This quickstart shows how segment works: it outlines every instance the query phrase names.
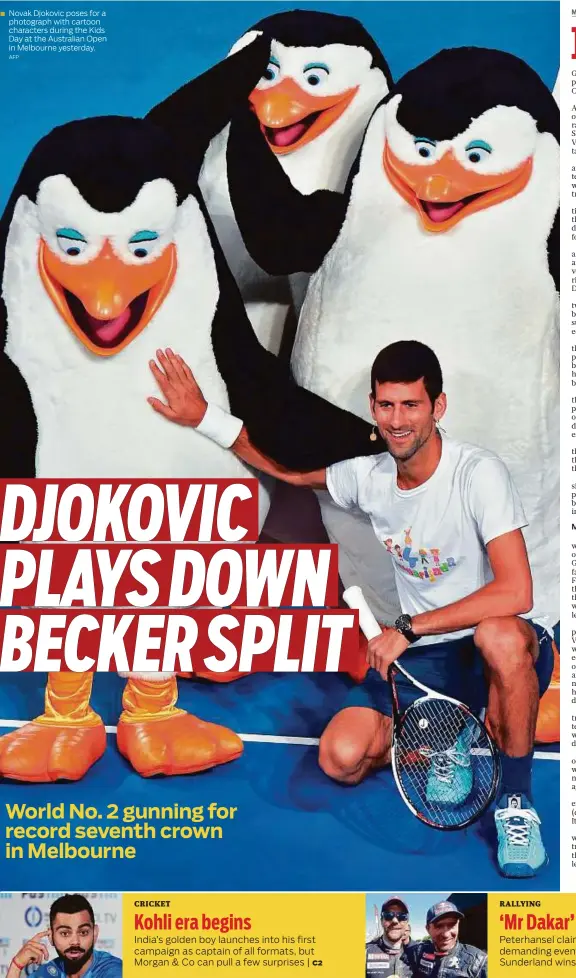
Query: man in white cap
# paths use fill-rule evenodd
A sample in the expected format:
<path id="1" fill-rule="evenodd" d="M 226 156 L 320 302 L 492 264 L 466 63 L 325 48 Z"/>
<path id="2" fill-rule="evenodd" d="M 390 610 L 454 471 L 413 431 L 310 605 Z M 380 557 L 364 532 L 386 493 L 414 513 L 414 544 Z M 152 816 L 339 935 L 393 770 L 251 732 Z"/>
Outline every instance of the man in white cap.
<path id="1" fill-rule="evenodd" d="M 398 975 L 408 978 L 412 974 L 402 956 L 405 949 L 406 926 L 409 919 L 409 911 L 405 902 L 395 895 L 382 904 L 380 920 L 383 934 L 366 944 L 366 978 L 386 978 L 391 975 Z"/>
<path id="2" fill-rule="evenodd" d="M 430 907 L 427 913 L 426 926 L 430 939 L 412 944 L 404 951 L 403 960 L 409 967 L 412 978 L 479 978 L 487 978 L 487 952 L 470 945 L 459 943 L 458 936 L 460 921 L 465 916 L 453 902 L 441 901 Z"/>

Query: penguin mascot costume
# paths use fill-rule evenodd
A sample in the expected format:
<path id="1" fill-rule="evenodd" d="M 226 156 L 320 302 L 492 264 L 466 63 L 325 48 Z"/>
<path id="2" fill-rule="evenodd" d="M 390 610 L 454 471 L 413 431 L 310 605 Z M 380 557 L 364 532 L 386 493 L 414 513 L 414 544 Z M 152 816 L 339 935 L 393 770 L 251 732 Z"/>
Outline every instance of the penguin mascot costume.
<path id="1" fill-rule="evenodd" d="M 242 478 L 253 473 L 224 447 L 168 422 L 149 409 L 150 379 L 149 362 L 158 347 L 169 343 L 185 351 L 222 410 L 231 407 L 214 352 L 229 327 L 245 320 L 242 303 L 220 251 L 197 187 L 197 176 L 208 143 L 229 117 L 234 99 L 244 102 L 268 62 L 268 43 L 261 39 L 197 79 L 194 145 L 198 154 L 189 153 L 184 168 L 169 136 L 146 120 L 117 117 L 87 119 L 60 126 L 40 141 L 29 156 L 3 215 L 0 232 L 3 261 L 0 375 L 4 412 L 0 440 L 2 477 L 103 478 Z M 118 748 L 141 775 L 192 773 L 229 761 L 242 754 L 242 742 L 233 731 L 194 717 L 177 707 L 177 681 L 173 675 L 129 675 L 118 730 Z M 79 780 L 106 749 L 104 722 L 90 707 L 92 675 L 55 672 L 48 677 L 43 715 L 0 739 L 0 774 L 20 781 Z M 260 519 L 264 520 L 269 500 L 263 488 L 260 493 Z"/>
<path id="2" fill-rule="evenodd" d="M 248 250 L 257 262 L 275 275 L 300 269 L 312 273 L 292 354 L 292 374 L 297 383 L 368 420 L 369 367 L 379 349 L 400 338 L 422 340 L 433 347 L 442 365 L 449 408 L 445 424 L 453 437 L 479 444 L 499 454 L 511 470 L 529 520 L 526 537 L 535 585 L 534 617 L 551 632 L 559 617 L 558 270 L 559 158 L 559 110 L 552 94 L 529 65 L 509 53 L 479 48 L 444 50 L 404 76 L 393 93 L 374 113 L 345 193 L 298 194 L 271 155 L 252 136 L 259 127 L 254 119 L 243 117 L 230 126 L 229 154 L 245 149 L 241 167 L 229 172 L 231 201 Z M 263 400 L 264 386 L 246 388 L 241 416 L 255 445 L 278 462 L 294 469 L 313 469 L 334 462 L 335 432 L 329 433 L 315 445 L 277 409 L 275 399 Z M 381 620 L 391 620 L 382 571 L 382 550 L 368 525 L 339 510 L 325 497 L 321 499 L 323 519 L 331 539 L 340 545 L 340 572 L 345 584 L 361 583 Z"/>
<path id="3" fill-rule="evenodd" d="M 266 17 L 249 30 L 232 46 L 231 54 L 243 49 L 256 37 L 264 37 L 270 42 L 270 56 L 262 76 L 246 101 L 245 113 L 254 112 L 259 131 L 254 134 L 278 161 L 294 187 L 305 195 L 322 188 L 342 192 L 373 110 L 391 88 L 391 73 L 375 41 L 355 18 L 307 10 L 292 10 Z M 228 189 L 228 170 L 241 166 L 242 146 L 229 151 L 228 145 L 230 128 L 228 124 L 210 143 L 199 178 L 200 188 L 228 263 L 239 286 L 250 319 L 261 343 L 274 354 L 280 352 L 288 310 L 292 303 L 298 313 L 302 303 L 308 279 L 307 275 L 271 278 L 249 257 L 235 220 Z M 175 136 L 185 140 L 190 131 L 194 110 L 192 81 L 151 111 L 149 118 L 172 131 Z"/>
<path id="4" fill-rule="evenodd" d="M 4 422 L 0 430 L 2 478 L 244 478 L 254 473 L 228 450 L 241 429 L 226 413 L 239 414 L 243 403 L 228 395 L 222 375 L 265 379 L 271 390 L 282 390 L 285 406 L 299 422 L 313 415 L 312 437 L 319 438 L 323 429 L 341 430 L 343 457 L 357 454 L 365 436 L 364 422 L 292 383 L 287 391 L 278 360 L 259 346 L 196 185 L 208 141 L 223 127 L 232 110 L 230 99 L 244 102 L 268 63 L 269 44 L 262 38 L 197 79 L 194 136 L 184 163 L 171 137 L 148 120 L 109 116 L 73 122 L 55 129 L 32 150 L 7 205 L 0 227 L 3 262 L 0 370 Z M 233 731 L 197 718 L 178 708 L 175 675 L 128 675 L 117 737 L 118 749 L 142 776 L 194 773 L 235 759 L 242 753 L 242 741 Z M 103 720 L 91 709 L 92 674 L 52 673 L 47 681 L 44 714 L 0 739 L 0 776 L 30 782 L 79 780 L 106 750 Z M 181 351 L 211 396 L 211 419 L 196 431 L 173 424 L 149 408 L 150 363 L 158 348 L 169 344 Z M 267 492 L 260 486 L 260 524 L 268 508 Z"/>

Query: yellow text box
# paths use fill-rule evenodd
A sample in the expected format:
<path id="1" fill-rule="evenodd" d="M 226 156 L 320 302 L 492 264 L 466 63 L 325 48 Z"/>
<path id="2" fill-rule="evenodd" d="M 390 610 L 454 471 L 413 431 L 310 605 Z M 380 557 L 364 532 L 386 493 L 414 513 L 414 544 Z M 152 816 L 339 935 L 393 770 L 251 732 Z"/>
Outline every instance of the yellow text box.
<path id="1" fill-rule="evenodd" d="M 157 894 L 125 895 L 123 902 L 123 978 L 142 978 L 153 971 L 156 976 L 169 971 L 173 976 L 178 969 L 181 978 L 208 975 L 305 975 L 310 978 L 365 978 L 364 896 L 359 894 L 240 894 Z"/>
<path id="2" fill-rule="evenodd" d="M 551 894 L 525 893 L 516 895 L 510 894 L 490 894 L 488 898 L 488 967 L 490 978 L 515 978 L 526 973 L 528 969 L 537 969 L 541 974 L 576 973 L 572 969 L 576 968 L 576 896 L 572 894 Z"/>

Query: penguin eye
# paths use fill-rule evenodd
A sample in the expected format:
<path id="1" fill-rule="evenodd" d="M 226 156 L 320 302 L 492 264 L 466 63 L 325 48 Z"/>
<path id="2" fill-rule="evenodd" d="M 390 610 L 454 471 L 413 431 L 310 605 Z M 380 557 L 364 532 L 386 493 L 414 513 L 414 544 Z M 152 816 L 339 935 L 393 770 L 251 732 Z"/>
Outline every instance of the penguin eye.
<path id="1" fill-rule="evenodd" d="M 480 163 L 486 160 L 492 152 L 492 149 L 490 145 L 482 140 L 477 140 L 467 145 L 465 149 L 465 154 L 468 161 L 474 164 Z"/>
<path id="2" fill-rule="evenodd" d="M 130 251 L 136 258 L 146 258 L 154 248 L 154 243 L 158 238 L 158 233 L 148 230 L 142 230 L 133 235 L 130 239 L 128 245 Z"/>
<path id="3" fill-rule="evenodd" d="M 418 138 L 415 138 L 414 143 L 418 155 L 424 159 L 433 159 L 436 154 L 436 143 L 432 140 L 422 137 Z"/>
<path id="4" fill-rule="evenodd" d="M 280 69 L 279 63 L 273 58 L 271 58 L 262 76 L 264 81 L 274 81 L 278 77 Z"/>
<path id="5" fill-rule="evenodd" d="M 330 73 L 328 66 L 322 63 L 314 63 L 312 64 L 308 64 L 303 70 L 305 79 L 308 85 L 312 87 L 316 87 L 322 83 Z"/>
<path id="6" fill-rule="evenodd" d="M 77 257 L 87 248 L 87 241 L 80 232 L 75 229 L 69 228 L 62 228 L 57 230 L 56 235 L 58 245 L 61 251 L 69 257 Z"/>

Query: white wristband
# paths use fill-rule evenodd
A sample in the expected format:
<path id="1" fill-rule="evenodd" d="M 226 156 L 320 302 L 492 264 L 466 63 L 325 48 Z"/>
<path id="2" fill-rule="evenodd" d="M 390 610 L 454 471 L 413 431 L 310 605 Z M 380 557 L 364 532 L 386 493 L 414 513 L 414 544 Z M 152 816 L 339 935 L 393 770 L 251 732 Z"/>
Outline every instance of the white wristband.
<path id="1" fill-rule="evenodd" d="M 242 421 L 216 405 L 209 403 L 203 419 L 195 430 L 209 438 L 222 447 L 227 449 L 231 447 L 239 436 L 243 425 Z"/>

